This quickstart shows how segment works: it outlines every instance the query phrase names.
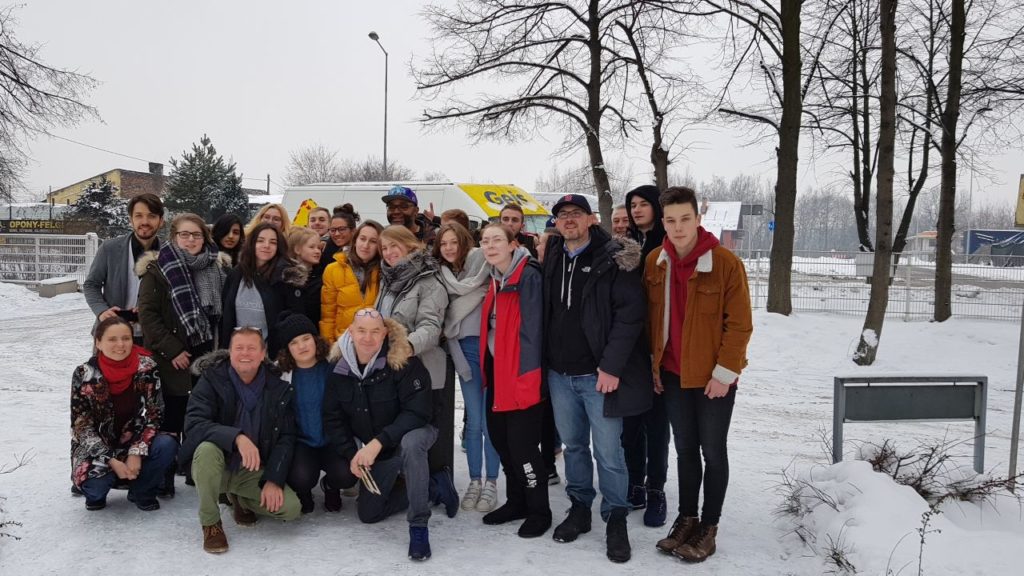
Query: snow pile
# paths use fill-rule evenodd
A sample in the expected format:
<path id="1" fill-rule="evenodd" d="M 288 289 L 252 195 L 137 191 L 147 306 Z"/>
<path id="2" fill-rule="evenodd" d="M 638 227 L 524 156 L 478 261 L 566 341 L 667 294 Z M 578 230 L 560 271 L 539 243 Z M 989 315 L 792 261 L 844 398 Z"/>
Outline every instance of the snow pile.
<path id="1" fill-rule="evenodd" d="M 870 463 L 860 460 L 813 468 L 790 478 L 779 488 L 784 497 L 779 513 L 782 525 L 790 531 L 787 537 L 795 555 L 806 555 L 806 548 L 812 549 L 821 573 L 848 574 L 916 574 L 943 575 L 1019 573 L 1024 535 L 1024 523 L 1019 502 L 1004 490 L 989 500 L 978 504 L 960 501 L 948 501 L 933 507 L 912 488 L 897 483 L 890 476 L 874 471 Z"/>
<path id="2" fill-rule="evenodd" d="M 81 293 L 65 294 L 59 295 L 53 298 L 42 298 L 35 292 L 22 285 L 0 282 L 0 315 L 6 319 L 13 319 L 33 317 L 54 314 L 55 311 L 76 311 L 88 308 Z"/>

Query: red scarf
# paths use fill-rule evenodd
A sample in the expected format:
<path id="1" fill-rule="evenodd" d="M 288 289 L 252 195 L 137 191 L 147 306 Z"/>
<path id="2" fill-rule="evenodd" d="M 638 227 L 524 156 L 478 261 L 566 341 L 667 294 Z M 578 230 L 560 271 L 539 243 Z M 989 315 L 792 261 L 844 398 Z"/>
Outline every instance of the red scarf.
<path id="1" fill-rule="evenodd" d="M 151 355 L 148 351 L 137 345 L 133 345 L 132 350 L 126 358 L 118 361 L 110 359 L 101 352 L 98 355 L 99 365 L 102 375 L 107 382 L 112 395 L 119 395 L 125 392 L 131 384 L 138 370 L 140 357 Z"/>

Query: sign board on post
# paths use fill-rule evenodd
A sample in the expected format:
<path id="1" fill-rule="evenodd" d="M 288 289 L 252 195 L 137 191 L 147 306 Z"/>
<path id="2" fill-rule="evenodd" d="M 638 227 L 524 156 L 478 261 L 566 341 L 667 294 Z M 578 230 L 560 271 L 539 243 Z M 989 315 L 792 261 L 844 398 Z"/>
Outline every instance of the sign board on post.
<path id="1" fill-rule="evenodd" d="M 987 406 L 987 376 L 853 376 L 834 378 L 833 463 L 839 463 L 843 457 L 843 426 L 845 422 L 898 421 L 942 421 L 975 420 L 974 453 L 974 470 L 980 474 L 984 472 L 985 427 Z"/>
<path id="2" fill-rule="evenodd" d="M 65 220 L 50 220 L 14 219 L 12 220 L 0 220 L 0 233 L 7 234 L 67 234 Z"/>

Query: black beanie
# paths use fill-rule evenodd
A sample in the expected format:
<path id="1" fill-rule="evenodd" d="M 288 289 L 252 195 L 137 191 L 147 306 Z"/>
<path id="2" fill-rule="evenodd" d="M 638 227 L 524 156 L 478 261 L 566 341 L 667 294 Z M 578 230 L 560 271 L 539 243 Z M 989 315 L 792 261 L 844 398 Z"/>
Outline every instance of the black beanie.
<path id="1" fill-rule="evenodd" d="M 292 313 L 287 315 L 283 315 L 275 327 L 275 337 L 278 343 L 278 349 L 285 349 L 294 338 L 307 333 L 314 336 L 318 335 L 318 331 L 315 325 L 309 318 L 302 314 L 296 313 Z"/>

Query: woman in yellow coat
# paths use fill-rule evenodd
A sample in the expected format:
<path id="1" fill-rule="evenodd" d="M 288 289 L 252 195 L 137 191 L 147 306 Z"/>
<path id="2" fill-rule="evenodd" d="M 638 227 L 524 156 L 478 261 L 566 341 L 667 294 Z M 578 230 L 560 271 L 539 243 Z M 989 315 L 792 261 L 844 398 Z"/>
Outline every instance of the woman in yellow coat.
<path id="1" fill-rule="evenodd" d="M 323 275 L 323 287 L 321 293 L 321 308 L 320 331 L 321 336 L 330 342 L 335 342 L 345 331 L 351 323 L 357 310 L 368 307 L 372 308 L 377 298 L 379 289 L 380 253 L 378 243 L 382 225 L 369 219 L 357 228 L 352 244 L 347 250 L 339 251 L 334 256 L 335 261 L 327 266 Z"/>

